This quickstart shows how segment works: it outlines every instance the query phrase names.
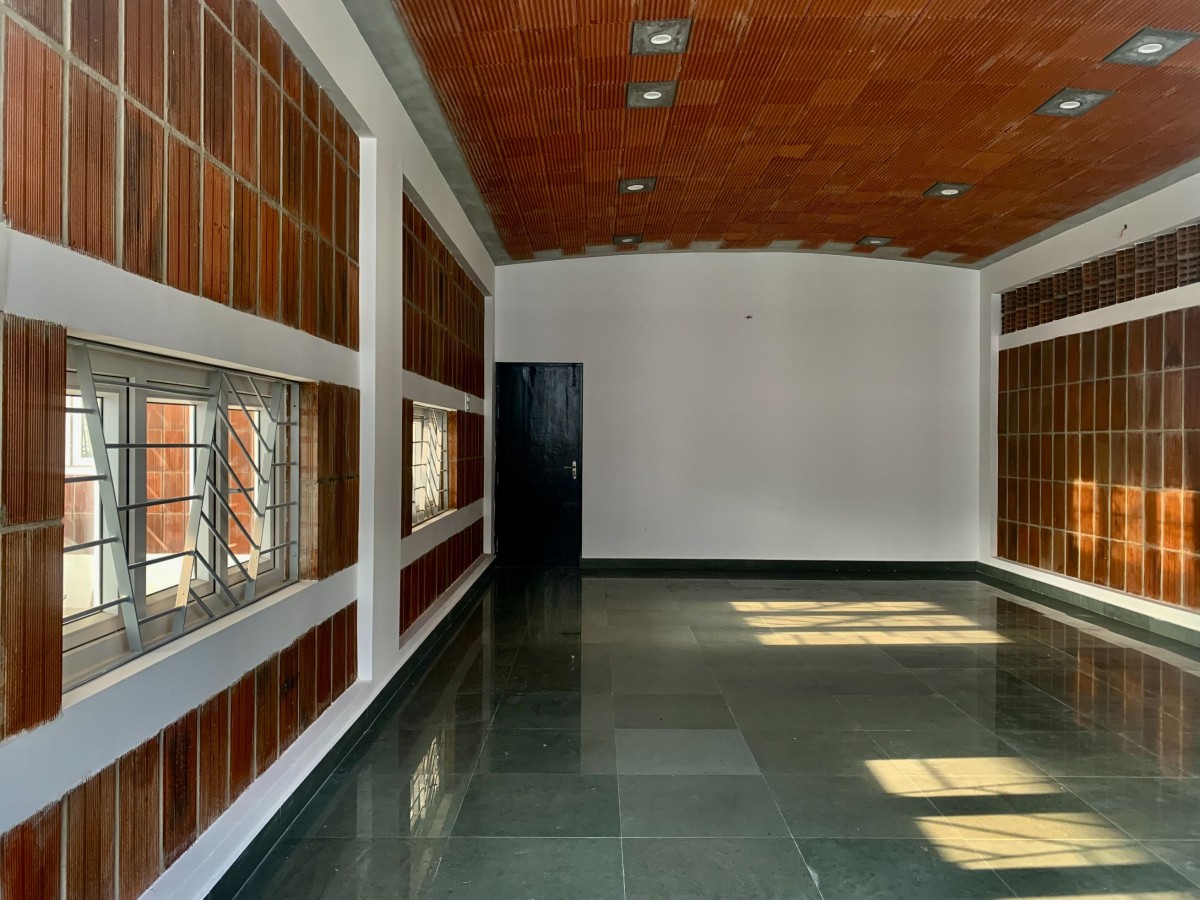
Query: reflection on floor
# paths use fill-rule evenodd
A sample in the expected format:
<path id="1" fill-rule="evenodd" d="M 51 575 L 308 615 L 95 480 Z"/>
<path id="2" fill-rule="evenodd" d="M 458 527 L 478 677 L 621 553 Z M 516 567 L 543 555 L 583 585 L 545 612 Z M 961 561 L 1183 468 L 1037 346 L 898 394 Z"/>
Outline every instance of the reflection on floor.
<path id="1" fill-rule="evenodd" d="M 490 900 L 849 898 L 1200 898 L 1200 664 L 970 581 L 601 579 L 562 571 L 502 572 L 437 662 L 399 696 L 241 891 L 244 898 L 483 898 Z"/>

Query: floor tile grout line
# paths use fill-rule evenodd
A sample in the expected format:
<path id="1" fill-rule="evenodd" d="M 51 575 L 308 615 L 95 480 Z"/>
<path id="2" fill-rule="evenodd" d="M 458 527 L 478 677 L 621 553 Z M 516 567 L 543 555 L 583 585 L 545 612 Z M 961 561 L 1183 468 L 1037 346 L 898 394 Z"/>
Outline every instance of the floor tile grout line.
<path id="1" fill-rule="evenodd" d="M 786 817 L 783 812 L 775 793 L 760 766 L 759 775 L 770 798 L 792 842 L 795 847 L 803 865 L 808 872 L 820 900 L 824 900 L 824 895 L 821 889 L 818 874 L 808 863 Z"/>

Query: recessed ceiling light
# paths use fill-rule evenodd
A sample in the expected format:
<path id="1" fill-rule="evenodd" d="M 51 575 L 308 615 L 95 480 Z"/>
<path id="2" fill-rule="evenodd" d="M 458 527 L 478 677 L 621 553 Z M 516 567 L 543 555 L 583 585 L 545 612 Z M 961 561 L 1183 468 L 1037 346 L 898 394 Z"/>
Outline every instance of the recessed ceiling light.
<path id="1" fill-rule="evenodd" d="M 656 178 L 650 177 L 648 178 L 626 179 L 621 179 L 618 183 L 618 192 L 623 194 L 634 193 L 646 193 L 653 192 L 656 187 Z"/>
<path id="2" fill-rule="evenodd" d="M 951 183 L 939 182 L 928 189 L 925 193 L 925 197 L 933 197 L 941 199 L 955 198 L 963 194 L 972 189 L 973 185 L 962 183 Z"/>
<path id="3" fill-rule="evenodd" d="M 672 20 L 649 20 L 635 21 L 632 26 L 630 51 L 632 55 L 681 54 L 687 49 L 692 21 L 689 19 L 676 19 Z"/>
<path id="4" fill-rule="evenodd" d="M 621 245 L 630 245 L 642 243 L 642 234 L 626 234 L 624 235 L 615 235 L 613 239 L 614 244 Z"/>
<path id="5" fill-rule="evenodd" d="M 627 107 L 632 108 L 642 108 L 669 107 L 673 105 L 677 84 L 673 82 L 653 82 L 633 83 L 627 84 Z"/>
<path id="6" fill-rule="evenodd" d="M 1151 28 L 1147 28 L 1140 32 L 1112 53 L 1106 58 L 1107 62 L 1144 66 L 1152 66 L 1157 65 L 1195 40 L 1199 36 L 1193 33 Z"/>
<path id="7" fill-rule="evenodd" d="M 1065 88 L 1035 111 L 1038 115 L 1061 116 L 1080 116 L 1088 112 L 1113 94 L 1109 91 L 1091 90 L 1072 88 Z"/>
<path id="8" fill-rule="evenodd" d="M 880 247 L 888 245 L 892 242 L 892 238 L 879 236 L 865 236 L 857 243 L 861 246 L 874 247 Z"/>

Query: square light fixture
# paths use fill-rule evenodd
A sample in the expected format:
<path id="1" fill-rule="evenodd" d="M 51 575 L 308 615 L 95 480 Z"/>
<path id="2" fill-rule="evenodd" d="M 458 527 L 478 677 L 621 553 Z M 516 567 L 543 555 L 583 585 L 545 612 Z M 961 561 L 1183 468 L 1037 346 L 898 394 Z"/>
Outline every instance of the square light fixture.
<path id="1" fill-rule="evenodd" d="M 643 234 L 625 234 L 621 235 L 615 235 L 612 242 L 617 245 L 631 245 L 640 244 L 643 238 Z"/>
<path id="2" fill-rule="evenodd" d="M 973 188 L 975 185 L 960 183 L 953 183 L 939 182 L 927 190 L 924 195 L 927 197 L 934 197 L 944 199 L 951 199 L 960 196 Z"/>
<path id="3" fill-rule="evenodd" d="M 667 82 L 651 82 L 631 83 L 627 84 L 627 108 L 644 108 L 671 107 L 674 101 L 677 83 L 673 81 Z"/>
<path id="4" fill-rule="evenodd" d="M 864 237 L 857 242 L 859 246 L 872 247 L 881 247 L 886 246 L 891 243 L 893 239 L 889 237 L 877 236 L 869 236 Z"/>
<path id="5" fill-rule="evenodd" d="M 683 54 L 687 48 L 692 22 L 691 19 L 676 19 L 672 20 L 645 20 L 633 22 L 631 37 L 631 55 Z"/>
<path id="6" fill-rule="evenodd" d="M 1093 109 L 1113 94 L 1109 91 L 1105 91 L 1067 88 L 1058 93 L 1036 110 L 1036 114 L 1048 116 L 1071 117 L 1081 116 Z"/>
<path id="7" fill-rule="evenodd" d="M 628 194 L 649 193 L 654 191 L 656 187 L 656 177 L 651 177 L 647 178 L 623 179 L 618 182 L 618 192 L 622 194 Z"/>
<path id="8" fill-rule="evenodd" d="M 1143 66 L 1155 66 L 1195 40 L 1199 36 L 1194 33 L 1151 28 L 1147 28 L 1140 32 L 1104 59 L 1109 62 Z"/>

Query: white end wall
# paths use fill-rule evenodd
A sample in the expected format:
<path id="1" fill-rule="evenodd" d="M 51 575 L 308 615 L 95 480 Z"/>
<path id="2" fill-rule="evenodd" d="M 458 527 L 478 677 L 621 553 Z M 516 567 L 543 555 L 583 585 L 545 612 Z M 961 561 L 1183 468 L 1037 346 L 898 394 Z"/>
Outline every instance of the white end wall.
<path id="1" fill-rule="evenodd" d="M 583 363 L 583 554 L 585 558 L 895 560 L 975 560 L 978 505 L 979 330 L 978 272 L 889 260 L 780 253 L 697 253 L 574 259 L 500 267 L 496 276 L 496 349 L 498 361 Z"/>

